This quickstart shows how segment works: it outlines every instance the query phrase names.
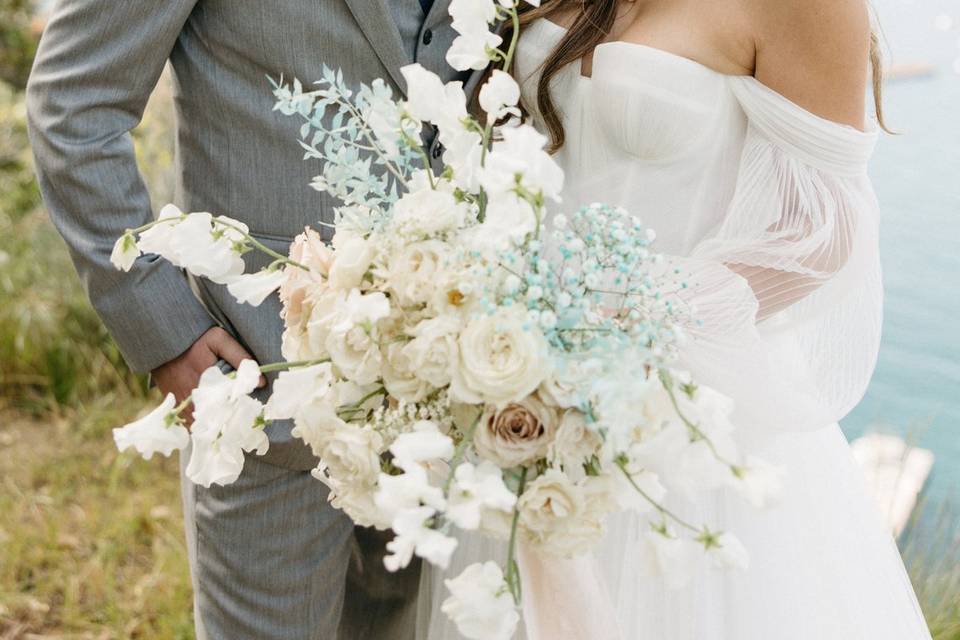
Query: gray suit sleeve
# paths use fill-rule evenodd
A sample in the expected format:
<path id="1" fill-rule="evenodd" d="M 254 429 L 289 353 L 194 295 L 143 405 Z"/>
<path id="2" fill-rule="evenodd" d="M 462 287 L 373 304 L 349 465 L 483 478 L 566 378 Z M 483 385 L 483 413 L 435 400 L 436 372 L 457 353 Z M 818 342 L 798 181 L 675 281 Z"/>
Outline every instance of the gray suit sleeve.
<path id="1" fill-rule="evenodd" d="M 115 270 L 108 260 L 114 243 L 125 229 L 141 226 L 152 218 L 150 199 L 136 164 L 130 131 L 139 123 L 148 99 L 186 21 L 198 0 L 59 0 L 42 38 L 27 89 L 28 122 L 40 186 L 51 218 L 66 241 L 91 302 L 118 343 L 128 363 L 137 372 L 146 372 L 180 355 L 214 322 L 194 295 L 183 272 L 155 256 L 142 256 L 128 274 Z"/>

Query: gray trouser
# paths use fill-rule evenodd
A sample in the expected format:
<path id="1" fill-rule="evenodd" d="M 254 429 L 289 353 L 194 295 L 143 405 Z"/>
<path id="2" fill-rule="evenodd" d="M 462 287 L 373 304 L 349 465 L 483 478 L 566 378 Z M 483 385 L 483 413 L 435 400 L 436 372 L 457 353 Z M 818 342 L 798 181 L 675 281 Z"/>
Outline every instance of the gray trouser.
<path id="1" fill-rule="evenodd" d="M 198 640 L 406 640 L 414 637 L 419 565 L 398 574 L 386 574 L 382 562 L 385 534 L 355 527 L 343 513 L 327 505 L 327 489 L 307 472 L 288 470 L 248 455 L 242 475 L 234 485 L 204 489 L 182 478 L 185 528 L 195 595 L 194 608 Z"/>

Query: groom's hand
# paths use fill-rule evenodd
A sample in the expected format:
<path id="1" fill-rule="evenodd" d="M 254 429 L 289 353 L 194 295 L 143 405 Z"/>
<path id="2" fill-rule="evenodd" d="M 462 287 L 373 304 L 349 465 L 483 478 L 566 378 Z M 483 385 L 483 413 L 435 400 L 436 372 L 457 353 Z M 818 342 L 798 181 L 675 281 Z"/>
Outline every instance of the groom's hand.
<path id="1" fill-rule="evenodd" d="M 173 393 L 179 405 L 198 385 L 201 373 L 222 359 L 236 369 L 244 359 L 254 359 L 230 334 L 220 327 L 213 327 L 205 332 L 188 350 L 176 358 L 151 371 L 154 382 L 163 394 Z M 192 422 L 192 408 L 183 415 L 188 425 Z M 261 377 L 260 386 L 265 386 L 266 380 Z"/>

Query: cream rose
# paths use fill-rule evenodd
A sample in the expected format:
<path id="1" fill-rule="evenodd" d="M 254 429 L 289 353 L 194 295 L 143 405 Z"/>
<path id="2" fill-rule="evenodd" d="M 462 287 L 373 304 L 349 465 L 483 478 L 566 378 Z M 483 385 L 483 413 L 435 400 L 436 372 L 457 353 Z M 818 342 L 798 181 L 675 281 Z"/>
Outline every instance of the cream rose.
<path id="1" fill-rule="evenodd" d="M 548 456 L 551 460 L 570 467 L 581 465 L 599 450 L 602 445 L 602 441 L 598 434 L 591 430 L 587 424 L 585 414 L 575 409 L 569 409 L 561 415 L 555 439 L 548 448 Z"/>
<path id="2" fill-rule="evenodd" d="M 352 485 L 372 485 L 376 483 L 380 470 L 380 455 L 383 444 L 380 434 L 371 429 L 348 424 L 339 428 L 332 429 L 325 439 L 320 451 L 321 469 L 323 473 L 338 482 L 348 482 Z"/>
<path id="3" fill-rule="evenodd" d="M 499 309 L 491 315 L 484 315 L 470 321 L 461 333 L 458 341 L 459 353 L 458 365 L 454 367 L 450 393 L 455 400 L 475 404 L 483 402 L 500 406 L 522 399 L 532 393 L 549 373 L 546 341 L 537 328 L 529 325 L 525 311 L 518 306 Z"/>
<path id="4" fill-rule="evenodd" d="M 458 354 L 457 336 L 460 328 L 460 320 L 451 316 L 441 316 L 420 322 L 412 331 L 414 338 L 403 347 L 403 352 L 416 376 L 437 388 L 443 387 L 450 383 L 452 369 L 457 360 Z"/>
<path id="5" fill-rule="evenodd" d="M 587 477 L 575 483 L 564 473 L 556 469 L 549 469 L 531 483 L 518 501 L 520 520 L 524 533 L 538 546 L 549 553 L 561 556 L 571 556 L 585 553 L 602 538 L 604 517 L 616 506 L 612 496 L 612 484 L 607 477 Z"/>
<path id="6" fill-rule="evenodd" d="M 375 381 L 380 377 L 383 358 L 378 342 L 374 334 L 375 329 L 356 324 L 348 327 L 337 325 L 330 331 L 326 338 L 325 345 L 332 361 L 344 376 L 358 384 L 369 384 Z"/>
<path id="7" fill-rule="evenodd" d="M 393 222 L 404 232 L 419 235 L 433 235 L 462 227 L 469 212 L 467 203 L 458 203 L 453 193 L 443 190 L 435 190 L 427 184 L 424 188 L 404 194 L 396 203 L 394 209 Z"/>
<path id="8" fill-rule="evenodd" d="M 400 342 L 390 342 L 382 351 L 383 356 L 382 375 L 384 386 L 391 396 L 410 402 L 416 402 L 424 398 L 430 391 L 432 387 L 417 374 L 416 367 L 405 350 L 406 345 Z"/>
<path id="9" fill-rule="evenodd" d="M 309 269 L 292 268 L 284 270 L 285 279 L 278 290 L 283 307 L 281 314 L 288 327 L 300 327 L 305 318 L 304 303 L 310 293 L 323 289 L 326 285 L 325 279 L 329 273 L 329 269 L 333 259 L 333 252 L 323 241 L 319 233 L 309 228 L 296 237 L 289 250 L 289 257 L 293 260 Z"/>
<path id="10" fill-rule="evenodd" d="M 442 278 L 450 262 L 450 248 L 446 243 L 436 240 L 426 240 L 404 245 L 388 257 L 387 264 L 380 275 L 385 279 L 388 289 L 395 295 L 401 306 L 409 307 L 423 304 L 430 300 L 434 293 L 437 280 Z"/>
<path id="11" fill-rule="evenodd" d="M 511 403 L 499 409 L 491 405 L 487 406 L 474 433 L 473 445 L 480 455 L 504 468 L 530 463 L 545 456 L 555 437 L 557 425 L 557 416 L 554 410 L 548 407 L 535 396 L 530 396 L 518 402 Z"/>

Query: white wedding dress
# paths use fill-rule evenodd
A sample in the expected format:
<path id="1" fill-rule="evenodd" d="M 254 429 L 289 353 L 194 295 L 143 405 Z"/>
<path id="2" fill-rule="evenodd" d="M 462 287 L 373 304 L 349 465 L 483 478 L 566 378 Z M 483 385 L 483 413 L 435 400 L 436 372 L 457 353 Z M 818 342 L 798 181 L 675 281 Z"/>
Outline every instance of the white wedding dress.
<path id="1" fill-rule="evenodd" d="M 877 244 L 878 209 L 865 169 L 877 136 L 815 116 L 750 77 L 723 75 L 689 59 L 647 46 L 613 41 L 595 49 L 592 78 L 582 77 L 578 63 L 566 68 L 554 81 L 553 96 L 563 113 L 567 141 L 556 157 L 567 175 L 562 206 L 572 208 L 595 201 L 625 206 L 658 232 L 657 250 L 673 257 L 687 277 L 700 325 L 692 326 L 683 362 L 696 379 L 736 399 L 736 424 L 753 452 L 786 469 L 785 491 L 778 506 L 759 512 L 737 497 L 722 490 L 696 503 L 668 503 L 691 520 L 714 524 L 737 535 L 752 554 L 748 571 L 705 570 L 687 587 L 675 591 L 646 570 L 639 544 L 643 522 L 634 515 L 617 515 L 595 555 L 572 562 L 540 563 L 524 573 L 541 573 L 524 586 L 526 628 L 516 638 L 547 640 L 918 640 L 931 638 L 889 529 L 878 515 L 836 422 L 858 402 L 873 370 L 879 342 L 882 300 Z M 467 564 L 505 554 L 500 545 L 466 534 L 447 572 L 425 568 L 421 588 L 418 640 L 452 640 L 461 637 L 439 609 L 447 595 L 442 578 L 456 576 Z M 538 67 L 565 31 L 542 19 L 525 29 L 518 51 L 518 73 L 524 89 L 524 102 L 537 122 L 535 92 Z"/>

